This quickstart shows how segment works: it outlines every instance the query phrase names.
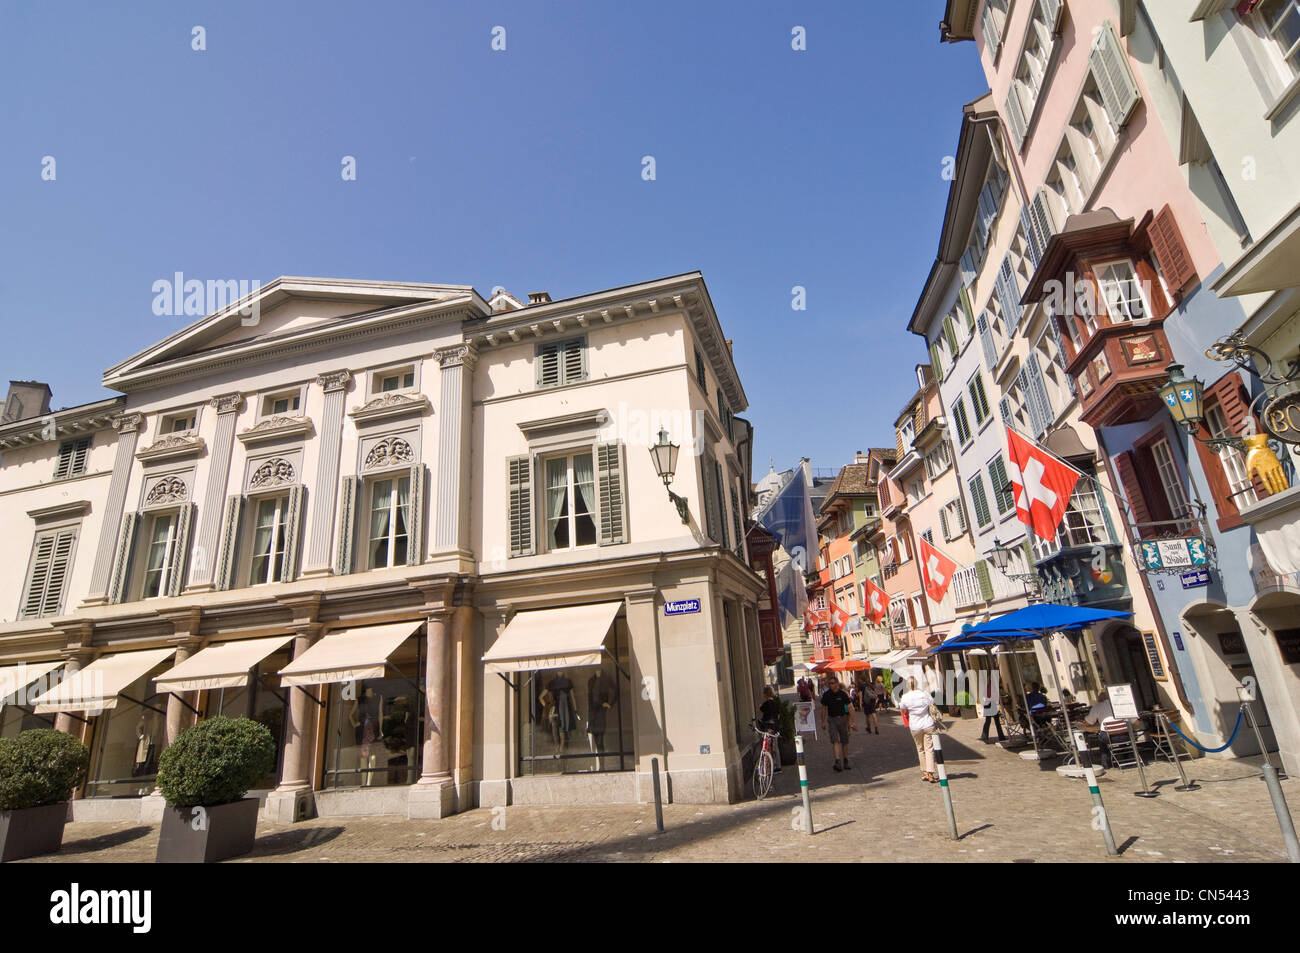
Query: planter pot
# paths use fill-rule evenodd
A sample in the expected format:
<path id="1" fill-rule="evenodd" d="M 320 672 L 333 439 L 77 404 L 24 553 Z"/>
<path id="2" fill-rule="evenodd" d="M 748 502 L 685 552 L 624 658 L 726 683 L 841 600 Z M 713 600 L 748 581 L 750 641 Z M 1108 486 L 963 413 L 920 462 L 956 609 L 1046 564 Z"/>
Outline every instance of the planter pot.
<path id="1" fill-rule="evenodd" d="M 795 764 L 797 759 L 797 753 L 795 744 L 793 740 L 787 741 L 781 738 L 778 743 L 778 749 L 782 765 L 788 765 Z"/>
<path id="2" fill-rule="evenodd" d="M 68 810 L 67 801 L 54 804 L 11 811 L 0 811 L 0 862 L 58 852 L 61 846 Z"/>
<path id="3" fill-rule="evenodd" d="M 254 845 L 259 805 L 258 798 L 247 798 L 228 804 L 207 807 L 179 808 L 168 805 L 164 812 L 156 858 L 156 863 L 211 863 L 250 852 Z"/>

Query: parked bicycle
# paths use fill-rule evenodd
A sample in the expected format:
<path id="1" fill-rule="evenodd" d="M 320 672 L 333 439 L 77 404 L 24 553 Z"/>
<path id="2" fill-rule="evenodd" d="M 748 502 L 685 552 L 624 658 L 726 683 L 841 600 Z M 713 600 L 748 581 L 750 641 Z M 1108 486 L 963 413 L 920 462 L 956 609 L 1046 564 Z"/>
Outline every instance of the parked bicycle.
<path id="1" fill-rule="evenodd" d="M 761 747 L 756 756 L 754 766 L 753 783 L 756 799 L 763 800 L 770 791 L 775 768 L 773 751 L 779 737 L 779 732 L 765 727 L 758 719 L 753 719 L 749 724 L 762 738 Z"/>

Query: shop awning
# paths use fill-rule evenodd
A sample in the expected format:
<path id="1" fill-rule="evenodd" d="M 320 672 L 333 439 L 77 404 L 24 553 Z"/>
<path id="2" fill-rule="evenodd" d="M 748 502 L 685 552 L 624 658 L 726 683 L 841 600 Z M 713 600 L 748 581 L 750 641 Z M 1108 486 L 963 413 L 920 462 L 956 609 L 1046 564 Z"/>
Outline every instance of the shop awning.
<path id="1" fill-rule="evenodd" d="M 342 630 L 327 635 L 279 672 L 284 686 L 305 686 L 384 677 L 388 657 L 423 625 L 423 621 L 404 622 Z"/>
<path id="2" fill-rule="evenodd" d="M 181 692 L 244 687 L 248 680 L 249 670 L 289 642 L 294 636 L 290 634 L 274 637 L 226 642 L 206 647 L 157 678 L 154 682 L 159 692 Z"/>
<path id="3" fill-rule="evenodd" d="M 483 657 L 487 673 L 504 673 L 600 665 L 605 638 L 623 603 L 613 602 L 579 606 L 518 612 L 498 640 Z"/>
<path id="4" fill-rule="evenodd" d="M 174 647 L 151 650 L 119 653 L 100 657 L 34 700 L 34 710 L 36 714 L 83 711 L 98 711 L 116 708 L 119 694 L 150 671 L 175 655 Z"/>
<path id="5" fill-rule="evenodd" d="M 878 669 L 889 668 L 896 664 L 906 660 L 917 654 L 917 650 L 910 648 L 897 649 L 880 656 L 869 659 L 873 669 Z"/>
<path id="6" fill-rule="evenodd" d="M 51 662 L 21 663 L 17 665 L 0 667 L 0 706 L 7 704 L 15 704 L 15 696 L 25 688 L 62 666 L 64 662 L 60 660 Z"/>

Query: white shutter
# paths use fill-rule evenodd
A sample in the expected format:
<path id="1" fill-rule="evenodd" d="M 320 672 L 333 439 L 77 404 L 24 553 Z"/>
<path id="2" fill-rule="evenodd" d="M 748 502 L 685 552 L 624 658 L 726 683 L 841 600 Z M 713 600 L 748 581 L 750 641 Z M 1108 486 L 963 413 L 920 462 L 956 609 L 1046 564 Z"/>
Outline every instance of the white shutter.
<path id="1" fill-rule="evenodd" d="M 284 549 L 281 562 L 280 582 L 291 582 L 296 579 L 298 570 L 299 540 L 302 530 L 306 494 L 302 485 L 295 485 L 290 489 L 283 514 L 284 526 Z"/>
<path id="2" fill-rule="evenodd" d="M 961 256 L 959 265 L 962 276 L 962 281 L 964 285 L 969 286 L 975 279 L 977 275 L 977 270 L 975 262 L 975 255 L 973 250 L 969 249 Z"/>
<path id="3" fill-rule="evenodd" d="M 194 502 L 182 505 L 176 516 L 176 527 L 170 564 L 167 568 L 167 576 L 163 584 L 163 592 L 170 597 L 179 596 L 184 585 L 188 564 L 189 549 L 196 508 Z"/>
<path id="4" fill-rule="evenodd" d="M 981 343 L 986 368 L 992 372 L 997 362 L 997 351 L 991 327 L 986 315 L 982 313 L 975 319 Z"/>
<path id="5" fill-rule="evenodd" d="M 942 533 L 945 541 L 950 541 L 952 537 L 947 516 L 947 506 L 941 508 L 939 513 Z"/>
<path id="6" fill-rule="evenodd" d="M 353 569 L 354 524 L 359 503 L 360 489 L 360 482 L 355 475 L 343 476 L 340 482 L 340 497 L 334 570 L 335 574 L 341 575 L 350 574 Z"/>
<path id="7" fill-rule="evenodd" d="M 991 59 L 996 57 L 1000 43 L 999 34 L 991 6 L 986 3 L 983 10 L 982 23 L 982 31 L 986 48 Z"/>
<path id="8" fill-rule="evenodd" d="M 1013 335 L 1022 315 L 1022 307 L 1019 302 L 1020 294 L 1010 253 L 1008 253 L 1001 265 L 995 287 L 999 300 L 1008 336 Z"/>
<path id="9" fill-rule="evenodd" d="M 510 458 L 507 463 L 509 553 L 511 557 L 534 555 L 535 550 L 533 534 L 532 465 L 531 457 L 525 455 Z"/>
<path id="10" fill-rule="evenodd" d="M 218 546 L 214 586 L 219 591 L 229 590 L 234 584 L 239 531 L 243 516 L 246 500 L 242 495 L 233 495 L 227 498 Z"/>
<path id="11" fill-rule="evenodd" d="M 48 533 L 38 536 L 35 543 L 28 580 L 27 590 L 23 600 L 21 616 L 26 619 L 41 616 L 51 571 L 56 540 L 56 535 Z"/>
<path id="12" fill-rule="evenodd" d="M 1128 63 L 1126 53 L 1112 23 L 1107 20 L 1098 36 L 1089 57 L 1090 67 L 1102 97 L 1103 103 L 1113 128 L 1117 131 L 1126 124 L 1140 98 L 1138 88 Z"/>
<path id="13" fill-rule="evenodd" d="M 409 495 L 407 565 L 420 565 L 424 560 L 425 514 L 424 498 L 425 494 L 425 465 L 418 463 L 409 468 Z"/>
<path id="14" fill-rule="evenodd" d="M 1040 187 L 1028 207 L 1029 226 L 1032 231 L 1032 241 L 1036 242 L 1040 259 L 1052 237 L 1056 232 L 1056 228 L 1050 202 L 1045 189 Z"/>
<path id="15" fill-rule="evenodd" d="M 1027 402 L 1031 410 L 1031 417 L 1035 418 L 1035 438 L 1040 437 L 1051 426 L 1054 416 L 1047 394 L 1045 384 L 1036 352 L 1031 352 L 1026 359 Z"/>
<path id="16" fill-rule="evenodd" d="M 134 544 L 135 535 L 140 519 L 140 513 L 132 512 L 125 515 L 121 526 L 108 595 L 110 603 L 117 604 L 123 602 Z"/>
<path id="17" fill-rule="evenodd" d="M 1041 16 L 1049 31 L 1054 34 L 1059 30 L 1062 10 L 1064 6 L 1063 0 L 1039 0 Z"/>
<path id="18" fill-rule="evenodd" d="M 999 409 L 1002 422 L 1006 425 L 1010 426 L 1012 422 L 1013 417 L 1009 398 L 1004 396 L 999 400 Z"/>
<path id="19" fill-rule="evenodd" d="M 1005 101 L 1004 110 L 1006 116 L 1008 130 L 1011 136 L 1013 146 L 1017 151 L 1022 147 L 1027 131 L 1027 123 L 1015 87 L 1014 79 Z"/>
<path id="20" fill-rule="evenodd" d="M 1060 369 L 1069 391 L 1073 395 L 1077 396 L 1077 388 L 1074 378 L 1066 372 L 1066 354 L 1055 315 L 1049 314 L 1047 322 L 1059 359 L 1056 363 Z"/>
<path id="21" fill-rule="evenodd" d="M 595 454 L 599 513 L 598 528 L 600 545 L 618 544 L 627 542 L 626 522 L 627 518 L 627 504 L 623 477 L 625 470 L 623 445 L 618 442 L 596 443 Z"/>

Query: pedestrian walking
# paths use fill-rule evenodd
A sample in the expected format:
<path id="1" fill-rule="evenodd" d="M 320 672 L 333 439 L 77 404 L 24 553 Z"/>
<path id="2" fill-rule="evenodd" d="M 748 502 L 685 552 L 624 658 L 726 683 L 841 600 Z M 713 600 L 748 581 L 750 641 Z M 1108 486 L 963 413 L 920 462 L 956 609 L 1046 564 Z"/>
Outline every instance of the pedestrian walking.
<path id="1" fill-rule="evenodd" d="M 874 680 L 873 686 L 876 696 L 878 709 L 884 709 L 888 707 L 889 696 L 882 677 L 877 675 Z"/>
<path id="2" fill-rule="evenodd" d="M 917 751 L 920 764 L 923 772 L 922 780 L 932 783 L 937 783 L 933 745 L 934 735 L 939 732 L 938 711 L 930 694 L 917 688 L 916 678 L 908 678 L 909 690 L 899 698 L 899 708 L 903 711 Z"/>
<path id="3" fill-rule="evenodd" d="M 864 730 L 869 734 L 874 730 L 875 735 L 879 733 L 877 710 L 879 704 L 877 695 L 873 687 L 864 681 L 859 687 L 858 695 L 863 716 Z"/>
<path id="4" fill-rule="evenodd" d="M 760 706 L 759 713 L 759 721 L 763 728 L 779 734 L 780 730 L 780 705 L 774 690 L 771 686 L 765 686 L 763 690 L 764 700 Z M 779 740 L 771 746 L 775 771 L 781 771 L 782 766 Z"/>
<path id="5" fill-rule="evenodd" d="M 994 679 L 988 679 L 980 703 L 981 711 L 984 717 L 981 741 L 986 744 L 990 743 L 989 732 L 991 722 L 996 728 L 999 742 L 1005 742 L 1006 738 L 1000 719 L 999 700 L 993 687 Z"/>
<path id="6" fill-rule="evenodd" d="M 828 734 L 831 740 L 834 759 L 833 770 L 838 772 L 849 767 L 847 755 L 848 737 L 848 722 L 850 717 L 851 703 L 850 697 L 842 688 L 836 676 L 832 675 L 827 681 L 827 688 L 821 697 L 822 713 L 822 727 Z"/>

